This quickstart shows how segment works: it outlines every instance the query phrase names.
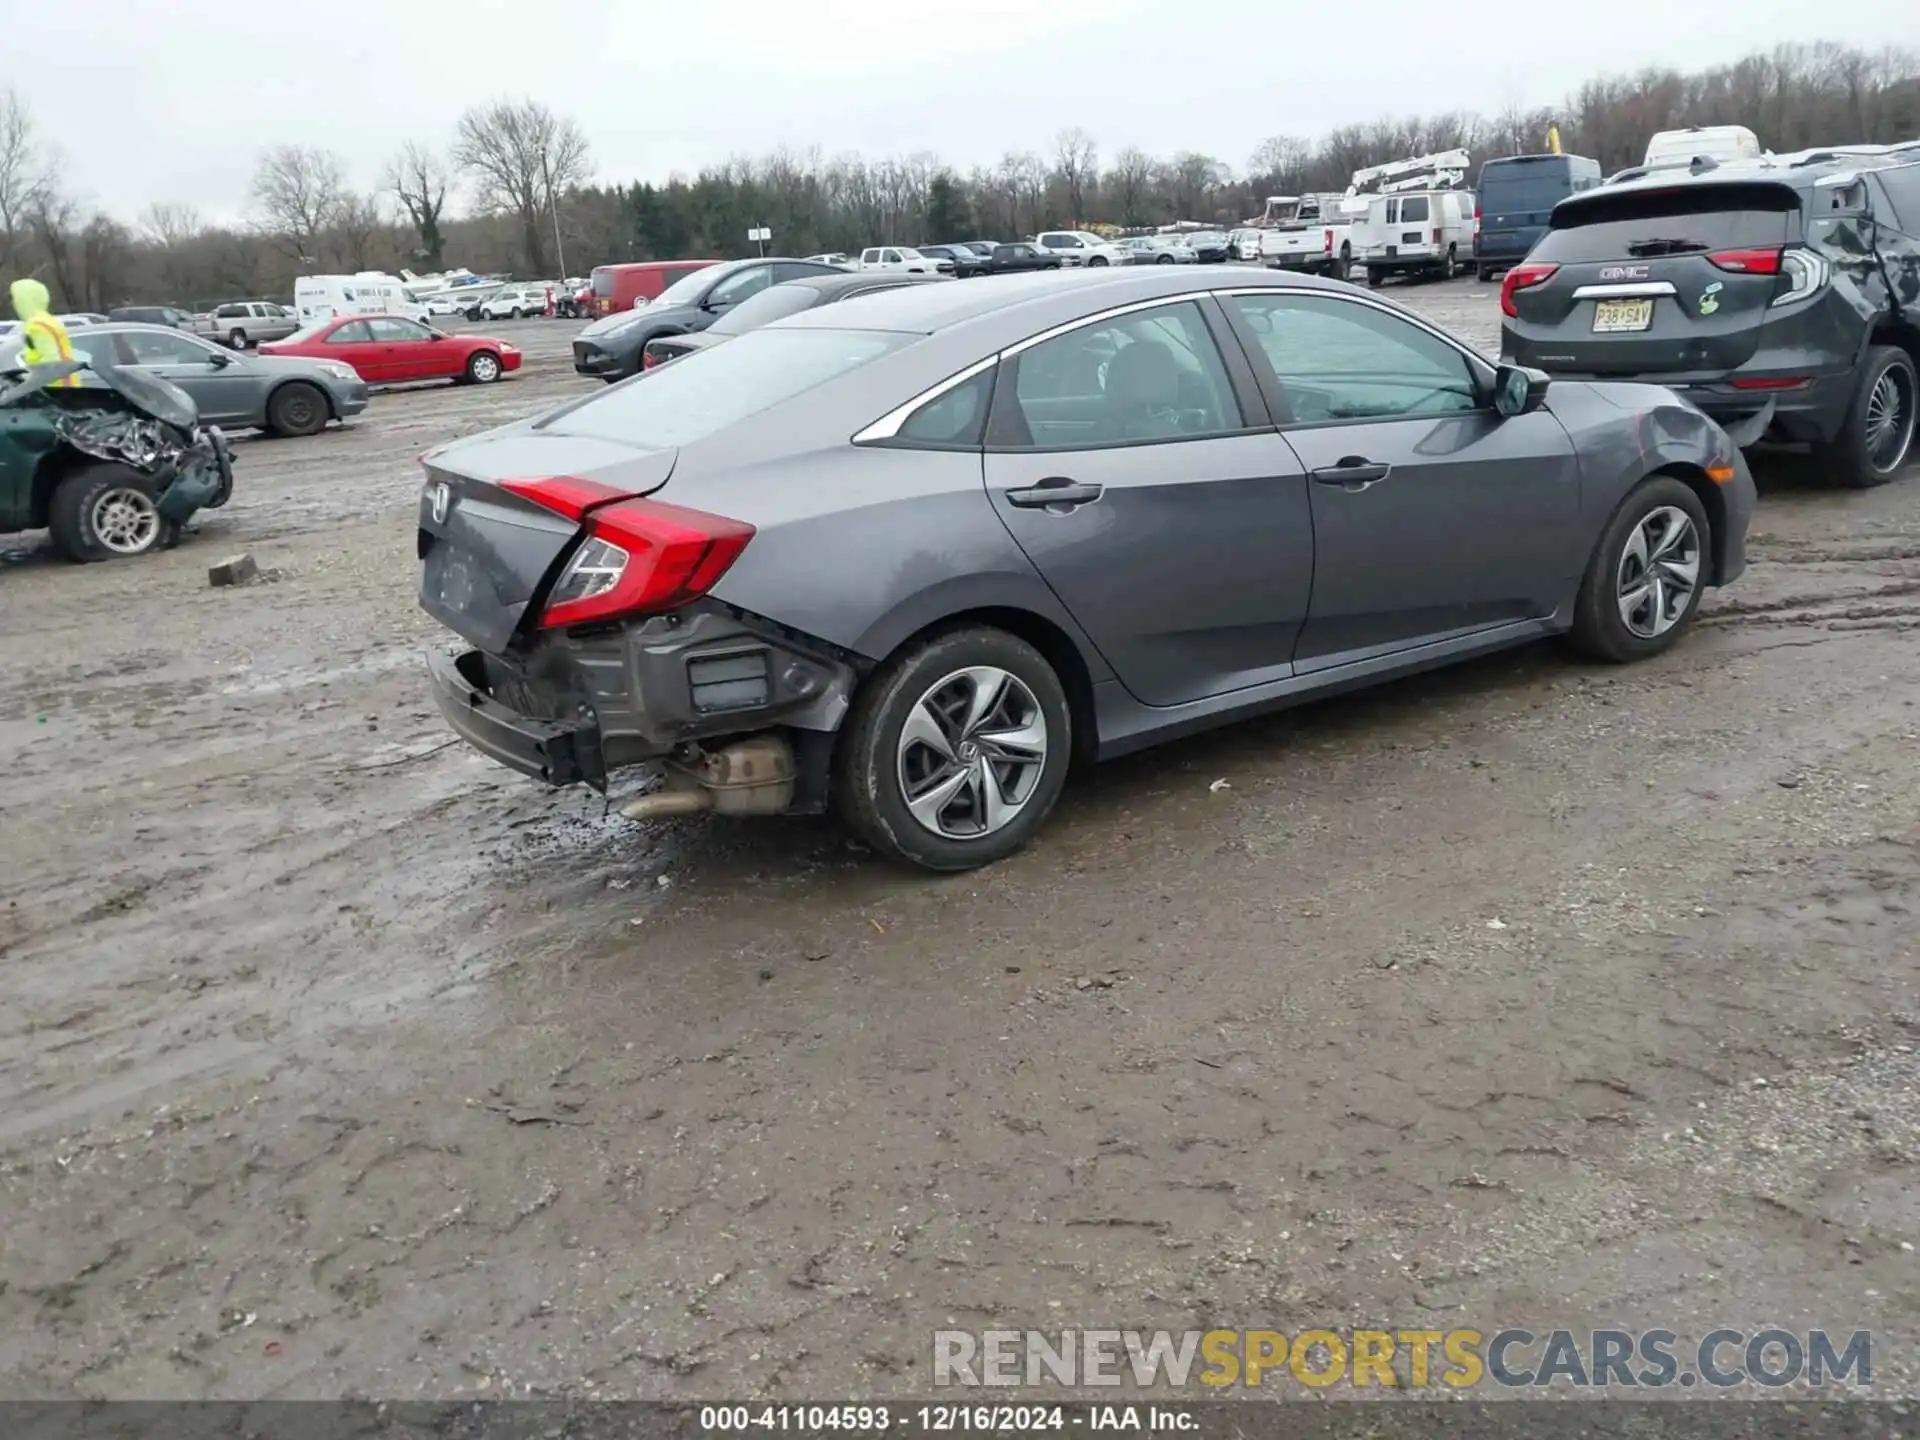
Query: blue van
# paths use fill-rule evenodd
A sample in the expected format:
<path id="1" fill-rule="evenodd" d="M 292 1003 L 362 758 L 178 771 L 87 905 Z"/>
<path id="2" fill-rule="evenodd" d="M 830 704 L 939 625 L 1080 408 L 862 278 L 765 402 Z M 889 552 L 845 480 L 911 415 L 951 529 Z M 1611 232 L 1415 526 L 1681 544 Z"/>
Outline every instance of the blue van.
<path id="1" fill-rule="evenodd" d="M 1597 161 L 1581 156 L 1545 154 L 1490 159 L 1481 167 L 1476 192 L 1474 253 L 1477 278 L 1483 282 L 1521 262 L 1546 232 L 1551 211 L 1561 199 L 1601 184 L 1601 169 Z"/>

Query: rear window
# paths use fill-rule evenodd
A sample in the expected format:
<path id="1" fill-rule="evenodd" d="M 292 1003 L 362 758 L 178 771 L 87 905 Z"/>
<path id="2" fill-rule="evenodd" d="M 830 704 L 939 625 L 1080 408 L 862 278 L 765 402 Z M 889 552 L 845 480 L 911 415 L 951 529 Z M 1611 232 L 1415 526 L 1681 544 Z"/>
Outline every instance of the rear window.
<path id="1" fill-rule="evenodd" d="M 712 334 L 742 334 L 812 307 L 822 297 L 814 287 L 802 284 L 778 284 L 770 287 L 740 303 L 709 328 Z"/>
<path id="2" fill-rule="evenodd" d="M 614 277 L 612 271 L 602 268 L 596 268 L 592 273 L 590 279 L 592 294 L 602 298 L 611 297 L 614 292 Z"/>
<path id="3" fill-rule="evenodd" d="M 762 329 L 697 353 L 604 392 L 540 422 L 536 428 L 554 433 L 602 438 L 646 448 L 671 448 L 694 443 L 908 344 L 917 337 L 906 333 L 807 329 Z"/>
<path id="4" fill-rule="evenodd" d="M 1533 251 L 1531 259 L 1556 263 L 1574 263 L 1789 243 L 1800 204 L 1796 191 L 1780 185 L 1703 185 L 1636 191 L 1595 190 L 1554 210 L 1549 231 Z"/>
<path id="5" fill-rule="evenodd" d="M 1429 218 L 1429 200 L 1423 196 L 1408 198 L 1402 201 L 1399 219 L 1402 223 L 1425 221 Z"/>

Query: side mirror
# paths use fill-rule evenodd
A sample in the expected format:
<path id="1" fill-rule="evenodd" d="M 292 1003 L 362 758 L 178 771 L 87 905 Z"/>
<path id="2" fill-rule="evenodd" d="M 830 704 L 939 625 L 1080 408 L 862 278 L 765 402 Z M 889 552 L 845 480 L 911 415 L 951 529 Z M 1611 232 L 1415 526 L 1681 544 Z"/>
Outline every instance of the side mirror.
<path id="1" fill-rule="evenodd" d="M 226 368 L 234 363 L 233 357 L 225 352 L 215 351 L 208 355 L 208 364 L 217 369 Z"/>
<path id="2" fill-rule="evenodd" d="M 1513 365 L 1501 365 L 1496 372 L 1494 402 L 1496 411 L 1505 419 L 1537 411 L 1544 402 L 1550 382 L 1549 377 L 1540 371 Z"/>

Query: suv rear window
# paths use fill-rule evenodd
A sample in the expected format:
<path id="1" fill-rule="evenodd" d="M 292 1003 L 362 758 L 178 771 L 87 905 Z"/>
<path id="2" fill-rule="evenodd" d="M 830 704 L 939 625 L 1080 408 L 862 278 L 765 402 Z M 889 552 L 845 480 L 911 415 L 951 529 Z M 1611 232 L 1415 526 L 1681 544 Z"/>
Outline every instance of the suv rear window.
<path id="1" fill-rule="evenodd" d="M 1634 257 L 1636 250 L 1658 240 L 1684 242 L 1667 253 L 1688 253 L 1746 246 L 1776 246 L 1791 242 L 1800 205 L 1799 194 L 1785 185 L 1725 185 L 1692 186 L 1620 192 L 1601 187 L 1555 209 L 1549 230 L 1528 258 L 1556 263 L 1581 263 Z"/>
<path id="2" fill-rule="evenodd" d="M 553 433 L 603 438 L 649 449 L 678 447 L 704 439 L 748 417 L 771 408 L 919 338 L 907 333 L 816 329 L 771 329 L 753 331 L 581 401 L 540 422 L 535 428 Z"/>

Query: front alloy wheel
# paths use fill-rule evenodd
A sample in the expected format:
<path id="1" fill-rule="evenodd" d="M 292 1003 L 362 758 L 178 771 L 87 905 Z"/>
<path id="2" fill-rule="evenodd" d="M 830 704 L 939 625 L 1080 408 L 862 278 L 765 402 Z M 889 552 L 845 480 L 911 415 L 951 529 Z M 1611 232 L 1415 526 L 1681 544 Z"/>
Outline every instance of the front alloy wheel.
<path id="1" fill-rule="evenodd" d="M 94 500 L 88 516 L 89 529 L 103 549 L 120 556 L 140 555 L 155 547 L 161 535 L 162 522 L 153 499 L 149 494 L 129 486 L 120 486 L 105 491 Z"/>
<path id="2" fill-rule="evenodd" d="M 1701 565 L 1701 538 L 1690 516 L 1671 505 L 1655 509 L 1633 528 L 1616 572 L 1616 599 L 1623 623 L 1632 634 L 1646 640 L 1658 639 L 1672 629 L 1687 612 L 1698 585 Z"/>
<path id="3" fill-rule="evenodd" d="M 935 835 L 952 841 L 989 837 L 1013 821 L 1035 793 L 1047 756 L 1047 730 L 1038 702 L 1026 684 L 1004 669 L 980 665 L 941 678 L 923 694 L 910 711 L 897 747 L 897 778 L 909 812 L 920 825 Z"/>
<path id="4" fill-rule="evenodd" d="M 1651 657 L 1671 647 L 1694 618 L 1706 587 L 1712 583 L 1710 525 L 1702 502 L 1686 482 L 1675 476 L 1656 473 L 1640 483 L 1619 505 L 1595 545 L 1575 601 L 1569 639 L 1578 650 L 1595 659 L 1618 663 Z"/>

